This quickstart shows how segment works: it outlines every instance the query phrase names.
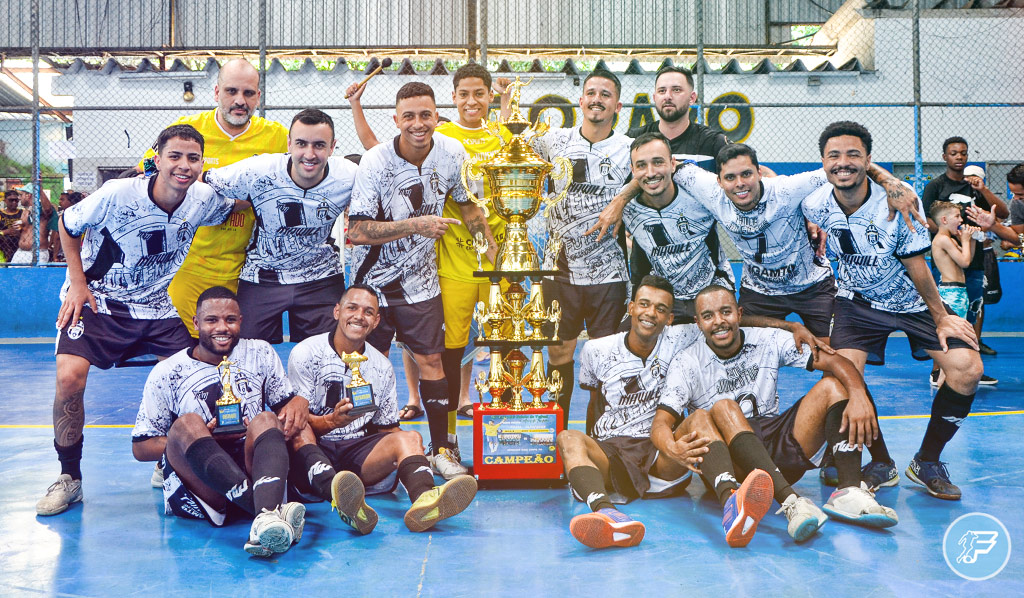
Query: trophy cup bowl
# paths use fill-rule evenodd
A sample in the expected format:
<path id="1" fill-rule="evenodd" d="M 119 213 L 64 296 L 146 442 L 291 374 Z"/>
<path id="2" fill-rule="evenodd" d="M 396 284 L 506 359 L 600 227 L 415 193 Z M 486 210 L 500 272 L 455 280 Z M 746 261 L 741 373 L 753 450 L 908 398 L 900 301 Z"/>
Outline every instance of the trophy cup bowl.
<path id="1" fill-rule="evenodd" d="M 523 385 L 523 374 L 527 361 L 525 355 L 518 349 L 512 349 L 505 358 L 504 363 L 508 379 L 513 389 L 511 405 L 507 406 L 509 410 L 516 411 L 524 411 L 529 408 L 523 402 L 521 396 Z"/>
<path id="2" fill-rule="evenodd" d="M 545 375 L 545 369 L 542 352 L 535 349 L 532 354 L 530 362 L 530 370 L 527 375 L 527 379 L 524 384 L 524 388 L 533 396 L 533 400 L 530 405 L 530 408 L 537 409 L 543 409 L 546 405 L 542 402 L 540 397 L 548 390 L 549 383 Z"/>
<path id="3" fill-rule="evenodd" d="M 230 366 L 234 364 L 225 355 L 216 367 L 220 374 L 222 390 L 221 396 L 216 402 L 216 409 L 217 425 L 211 435 L 219 436 L 244 433 L 246 428 L 241 411 L 241 400 L 235 395 L 231 386 L 231 373 Z"/>

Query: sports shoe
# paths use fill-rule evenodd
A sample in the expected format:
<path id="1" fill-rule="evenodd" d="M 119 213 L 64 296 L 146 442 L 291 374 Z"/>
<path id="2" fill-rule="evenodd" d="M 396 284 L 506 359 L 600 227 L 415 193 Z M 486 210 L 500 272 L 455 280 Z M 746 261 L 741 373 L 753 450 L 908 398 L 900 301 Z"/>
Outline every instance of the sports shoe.
<path id="1" fill-rule="evenodd" d="M 286 520 L 282 519 L 280 509 L 270 510 L 263 509 L 261 513 L 256 516 L 251 526 L 249 539 L 244 546 L 246 552 L 255 556 L 270 556 L 274 553 L 281 553 L 286 551 L 291 545 L 293 541 L 293 528 Z"/>
<path id="2" fill-rule="evenodd" d="M 332 508 L 337 509 L 341 521 L 350 526 L 362 535 L 369 534 L 375 527 L 378 522 L 378 514 L 364 502 L 365 490 L 363 483 L 356 474 L 350 471 L 340 471 L 334 477 L 331 484 Z"/>
<path id="3" fill-rule="evenodd" d="M 432 488 L 418 497 L 404 516 L 404 522 L 409 530 L 415 532 L 421 532 L 431 528 L 443 519 L 449 518 L 461 512 L 472 502 L 477 490 L 477 481 L 470 475 L 460 475 L 455 477 L 441 486 Z"/>
<path id="4" fill-rule="evenodd" d="M 460 463 L 450 449 L 443 447 L 436 454 L 429 458 L 433 471 L 448 481 L 460 476 L 469 474 L 469 469 Z"/>
<path id="5" fill-rule="evenodd" d="M 283 504 L 279 507 L 280 517 L 291 526 L 293 535 L 292 544 L 298 543 L 302 536 L 305 522 L 304 517 L 306 509 L 304 504 L 297 502 L 291 502 Z"/>
<path id="6" fill-rule="evenodd" d="M 940 370 L 933 370 L 929 375 L 930 386 L 937 389 L 940 385 Z"/>
<path id="7" fill-rule="evenodd" d="M 163 469 L 161 466 L 161 461 L 158 461 L 155 465 L 154 470 L 151 476 L 151 486 L 154 488 L 162 488 L 164 480 Z"/>
<path id="8" fill-rule="evenodd" d="M 882 528 L 892 527 L 898 523 L 898 517 L 893 509 L 878 504 L 870 490 L 863 481 L 859 487 L 849 487 L 835 490 L 823 507 L 823 511 L 833 518 L 852 523 L 869 527 Z"/>
<path id="9" fill-rule="evenodd" d="M 37 502 L 37 514 L 43 516 L 51 516 L 64 512 L 71 504 L 82 501 L 81 480 L 73 480 L 69 474 L 61 474 L 55 483 L 50 485 L 45 496 Z"/>
<path id="10" fill-rule="evenodd" d="M 782 504 L 776 514 L 785 514 L 788 521 L 788 533 L 797 543 L 807 540 L 821 528 L 827 520 L 825 513 L 806 497 L 791 494 Z"/>
<path id="11" fill-rule="evenodd" d="M 998 384 L 998 380 L 990 376 L 983 374 L 979 380 L 978 384 L 984 386 L 990 386 Z"/>
<path id="12" fill-rule="evenodd" d="M 645 531 L 644 525 L 640 522 L 634 520 L 624 513 L 614 508 L 602 508 L 595 512 L 582 514 L 572 518 L 569 528 L 573 537 L 583 544 L 591 548 L 603 548 L 615 546 L 624 547 L 636 546 L 642 541 Z"/>
<path id="13" fill-rule="evenodd" d="M 916 455 L 911 461 L 906 471 L 907 477 L 912 481 L 925 487 L 932 496 L 947 500 L 961 500 L 961 491 L 957 486 L 951 483 L 945 463 L 939 461 L 933 462 L 921 461 Z"/>
<path id="14" fill-rule="evenodd" d="M 889 487 L 898 485 L 899 481 L 899 474 L 894 462 L 890 460 L 888 463 L 877 461 L 872 461 L 862 467 L 861 472 L 862 480 L 871 492 L 875 492 L 881 487 Z"/>
<path id="15" fill-rule="evenodd" d="M 724 506 L 723 527 L 727 544 L 732 547 L 742 547 L 747 545 L 753 537 L 758 523 L 768 511 L 773 501 L 774 486 L 771 476 L 763 470 L 756 469 L 751 472 L 740 486 L 729 498 Z"/>
<path id="16" fill-rule="evenodd" d="M 997 355 L 997 352 L 979 339 L 979 351 L 982 355 L 993 356 Z"/>

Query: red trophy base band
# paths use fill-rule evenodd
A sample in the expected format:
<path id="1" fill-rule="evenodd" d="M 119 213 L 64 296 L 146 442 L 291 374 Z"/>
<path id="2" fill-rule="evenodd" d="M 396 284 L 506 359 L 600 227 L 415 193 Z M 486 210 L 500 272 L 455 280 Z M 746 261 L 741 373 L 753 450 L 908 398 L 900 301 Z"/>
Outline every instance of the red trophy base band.
<path id="1" fill-rule="evenodd" d="M 548 402 L 544 408 L 524 411 L 514 411 L 506 408 L 492 409 L 485 403 L 473 404 L 474 436 L 474 447 L 473 472 L 478 480 L 532 480 L 559 479 L 563 474 L 563 467 L 555 442 L 558 433 L 565 429 L 565 412 L 553 402 Z"/>

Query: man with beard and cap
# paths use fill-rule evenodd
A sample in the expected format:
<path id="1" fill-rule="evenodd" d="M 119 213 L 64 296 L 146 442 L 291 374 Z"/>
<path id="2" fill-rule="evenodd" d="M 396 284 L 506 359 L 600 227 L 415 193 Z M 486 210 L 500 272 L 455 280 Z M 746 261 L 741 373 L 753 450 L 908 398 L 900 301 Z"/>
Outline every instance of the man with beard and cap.
<path id="1" fill-rule="evenodd" d="M 283 341 L 283 312 L 289 313 L 290 341 L 295 342 L 331 330 L 334 325 L 333 310 L 336 298 L 344 288 L 344 270 L 331 231 L 338 216 L 348 207 L 357 168 L 350 160 L 331 156 L 335 146 L 334 124 L 330 116 L 318 109 L 305 109 L 294 116 L 289 133 L 287 154 L 266 154 L 245 159 L 230 166 L 208 170 L 203 178 L 219 195 L 252 202 L 256 223 L 238 285 L 238 300 L 243 314 L 242 337 L 262 339 L 275 345 Z"/>
<path id="2" fill-rule="evenodd" d="M 215 109 L 181 117 L 172 124 L 188 124 L 196 128 L 206 139 L 203 170 L 228 166 L 246 158 L 265 153 L 282 153 L 288 150 L 288 129 L 281 124 L 255 115 L 261 96 L 259 89 L 260 73 L 244 58 L 226 61 L 219 69 L 212 96 L 217 105 Z M 221 225 L 199 228 L 188 254 L 168 289 L 171 300 L 193 338 L 198 334 L 192 327 L 193 311 L 199 294 L 208 287 L 219 285 L 237 291 L 239 276 L 254 225 L 254 213 L 246 210 L 235 214 Z M 149 150 L 137 167 L 138 172 L 148 171 L 154 152 Z"/>
<path id="3" fill-rule="evenodd" d="M 140 461 L 157 461 L 163 457 L 165 480 L 163 486 L 165 515 L 204 520 L 218 528 L 234 517 L 254 517 L 244 549 L 254 556 L 268 556 L 285 551 L 303 535 L 305 507 L 300 503 L 284 503 L 289 462 L 286 439 L 306 425 L 309 403 L 302 397 L 295 395 L 276 351 L 265 341 L 238 338 L 243 318 L 235 294 L 223 287 L 211 287 L 198 297 L 194 325 L 200 336 L 197 345 L 177 353 L 153 368 L 147 380 L 132 437 L 133 456 Z M 214 436 L 218 422 L 217 402 L 228 389 L 239 399 L 244 432 Z"/>

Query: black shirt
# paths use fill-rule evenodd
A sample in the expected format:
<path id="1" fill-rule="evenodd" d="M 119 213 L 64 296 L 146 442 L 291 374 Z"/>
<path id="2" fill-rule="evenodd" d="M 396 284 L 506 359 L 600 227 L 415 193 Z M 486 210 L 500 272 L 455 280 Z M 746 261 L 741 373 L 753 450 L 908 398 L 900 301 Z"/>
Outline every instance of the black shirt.
<path id="1" fill-rule="evenodd" d="M 670 148 L 673 154 L 707 155 L 714 159 L 718 152 L 729 143 L 725 135 L 719 131 L 698 123 L 691 122 L 686 130 L 680 135 L 669 140 Z M 643 126 L 631 129 L 626 133 L 630 137 L 635 138 L 645 133 L 652 132 L 660 132 L 659 127 L 660 121 L 655 121 Z"/>
<path id="2" fill-rule="evenodd" d="M 926 186 L 922 195 L 922 202 L 925 213 L 929 218 L 932 204 L 936 201 L 948 201 L 951 194 L 960 194 L 972 198 L 975 206 L 988 211 L 991 207 L 988 201 L 978 192 L 974 190 L 966 180 L 956 181 L 949 178 L 944 172 L 930 181 Z M 975 241 L 976 245 L 971 264 L 965 269 L 974 270 L 984 270 L 984 257 L 981 244 Z M 962 214 L 965 222 L 970 225 L 977 226 L 975 222 L 967 218 L 966 214 Z"/>

